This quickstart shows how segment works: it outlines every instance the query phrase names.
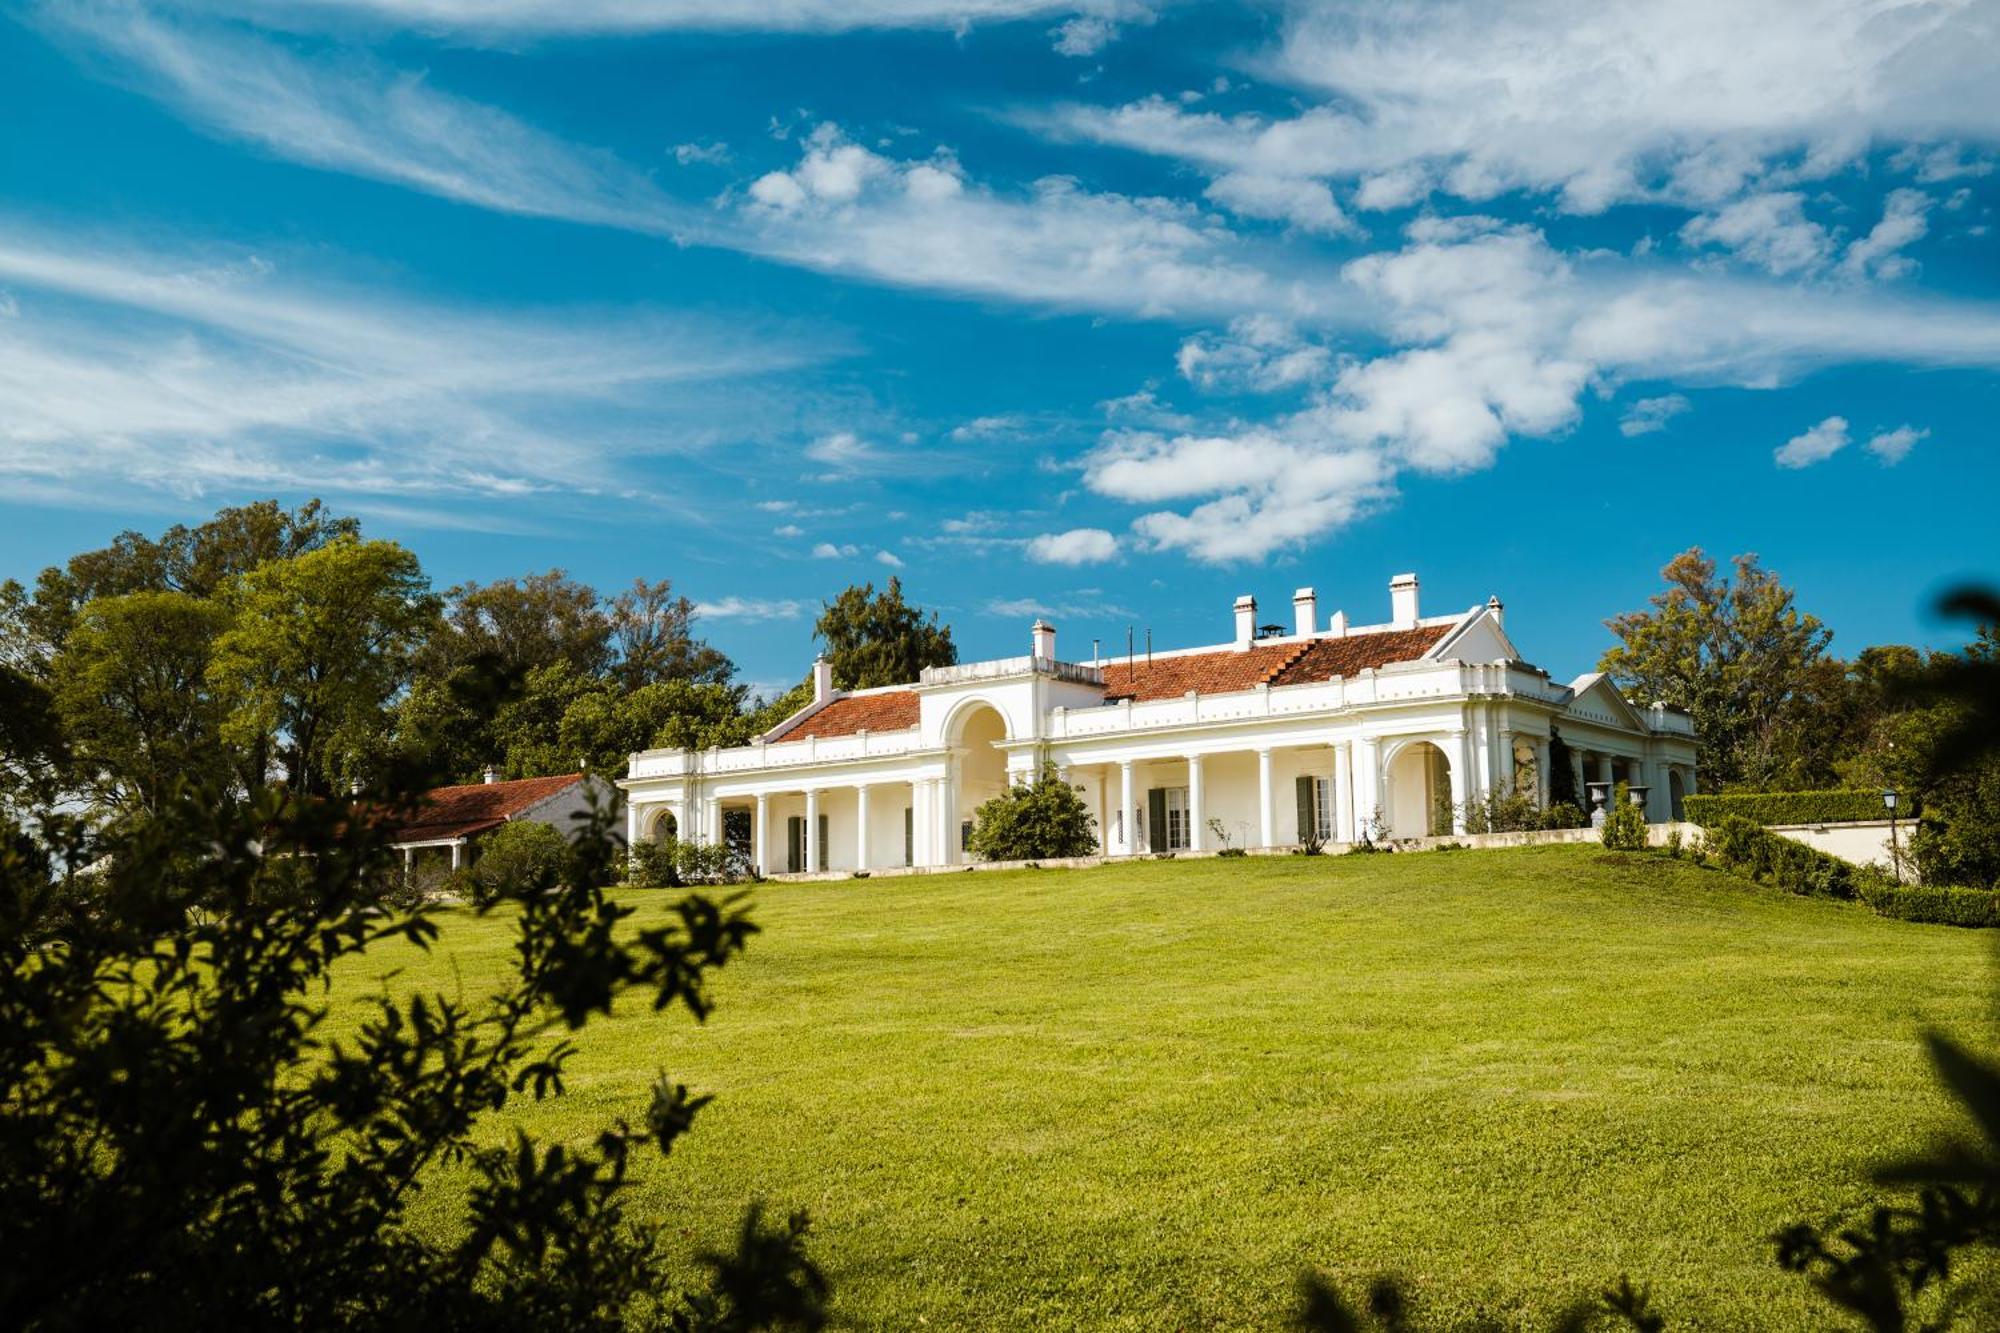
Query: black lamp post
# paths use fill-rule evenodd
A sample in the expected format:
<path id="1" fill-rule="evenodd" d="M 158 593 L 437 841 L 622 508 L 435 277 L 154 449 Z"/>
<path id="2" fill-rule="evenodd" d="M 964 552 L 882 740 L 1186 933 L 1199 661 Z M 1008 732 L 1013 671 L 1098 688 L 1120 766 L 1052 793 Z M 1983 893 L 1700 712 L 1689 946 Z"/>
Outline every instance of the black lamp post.
<path id="1" fill-rule="evenodd" d="M 1897 812 L 1899 801 L 1899 793 L 1893 789 L 1885 789 L 1882 794 L 1883 803 L 1889 814 L 1891 823 L 1892 867 L 1898 883 L 1902 880 L 1897 818 Z"/>

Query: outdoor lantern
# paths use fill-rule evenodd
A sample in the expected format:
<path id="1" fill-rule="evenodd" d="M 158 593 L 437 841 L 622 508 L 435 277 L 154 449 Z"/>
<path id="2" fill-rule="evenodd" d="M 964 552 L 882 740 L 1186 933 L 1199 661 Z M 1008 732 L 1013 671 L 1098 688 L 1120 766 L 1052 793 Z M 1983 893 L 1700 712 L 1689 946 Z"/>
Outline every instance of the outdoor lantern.
<path id="1" fill-rule="evenodd" d="M 1884 807 L 1892 813 L 1897 809 L 1899 796 L 1898 792 L 1892 789 L 1883 790 L 1882 797 Z"/>

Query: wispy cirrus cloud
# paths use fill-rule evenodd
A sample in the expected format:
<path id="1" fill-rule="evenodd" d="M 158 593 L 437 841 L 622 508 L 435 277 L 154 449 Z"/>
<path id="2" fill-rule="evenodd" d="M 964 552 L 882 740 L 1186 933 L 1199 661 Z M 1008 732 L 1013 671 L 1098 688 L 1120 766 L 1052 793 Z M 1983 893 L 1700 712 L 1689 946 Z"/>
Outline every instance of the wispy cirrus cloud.
<path id="1" fill-rule="evenodd" d="M 1143 7 L 1127 0 L 281 0 L 191 0 L 196 6 L 216 12 L 254 17 L 275 24 L 356 20 L 436 31 L 479 34 L 576 34 L 694 30 L 750 32 L 826 32 L 897 28 L 963 30 L 976 24 L 1008 22 L 1071 14 L 1102 19 L 1142 13 Z"/>
<path id="2" fill-rule="evenodd" d="M 301 278 L 265 259 L 237 252 L 220 259 L 47 235 L 0 221 L 0 281 L 13 295 L 15 313 L 0 322 L 0 473 L 43 488 L 160 490 L 182 495 L 294 486 L 376 496 L 478 495 L 497 502 L 545 494 L 618 493 L 630 486 L 615 462 L 634 453 L 675 448 L 676 432 L 656 425 L 661 414 L 680 417 L 680 447 L 699 448 L 702 430 L 735 411 L 709 384 L 806 366 L 826 353 L 798 335 L 725 331 L 710 321 L 633 316 L 577 322 L 558 315 L 474 313 Z"/>
<path id="3" fill-rule="evenodd" d="M 76 4 L 46 5 L 34 12 L 48 32 L 84 46 L 112 75 L 167 104 L 209 133 L 254 144 L 267 151 L 308 165 L 394 183 L 489 210 L 673 235 L 702 216 L 608 153 L 583 148 L 552 136 L 497 108 L 441 91 L 416 72 L 394 69 L 347 49 L 324 50 L 309 60 L 276 40 L 118 0 L 80 0 Z"/>

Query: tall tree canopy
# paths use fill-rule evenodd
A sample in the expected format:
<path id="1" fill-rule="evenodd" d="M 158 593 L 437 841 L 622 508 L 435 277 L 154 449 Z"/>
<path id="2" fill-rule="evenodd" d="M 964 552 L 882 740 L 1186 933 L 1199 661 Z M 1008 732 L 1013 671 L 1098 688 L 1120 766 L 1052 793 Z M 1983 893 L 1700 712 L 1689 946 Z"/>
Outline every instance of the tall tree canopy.
<path id="1" fill-rule="evenodd" d="M 583 675 L 598 675 L 608 667 L 612 654 L 612 624 L 594 588 L 570 578 L 562 569 L 552 569 L 546 573 L 482 584 L 469 582 L 446 590 L 443 622 L 424 645 L 419 664 L 425 675 L 442 677 L 480 657 L 522 674 L 561 662 Z"/>
<path id="2" fill-rule="evenodd" d="M 924 667 L 954 665 L 958 658 L 949 627 L 939 624 L 937 616 L 905 601 L 899 579 L 892 577 L 879 595 L 871 583 L 849 587 L 825 604 L 815 626 L 815 635 L 826 645 L 836 688 L 859 689 L 914 682 Z"/>
<path id="3" fill-rule="evenodd" d="M 197 526 L 175 525 L 156 540 L 134 531 L 123 532 L 107 547 L 78 554 L 62 565 L 42 570 L 31 601 L 16 582 L 0 588 L 0 613 L 7 613 L 23 637 L 21 651 L 45 668 L 61 648 L 84 605 L 95 599 L 149 591 L 176 591 L 202 599 L 220 594 L 234 579 L 266 563 L 293 558 L 342 537 L 358 537 L 358 520 L 329 513 L 316 498 L 289 512 L 273 499 L 221 510 L 214 518 Z"/>
<path id="4" fill-rule="evenodd" d="M 226 614 L 218 602 L 177 591 L 142 591 L 94 599 L 82 607 L 51 672 L 58 711 L 82 781 L 106 803 L 156 811 L 176 780 L 220 780 L 232 775 L 227 752 L 221 743 L 221 707 L 207 677 Z"/>
<path id="5" fill-rule="evenodd" d="M 1797 780 L 1803 760 L 1797 750 L 1818 700 L 1841 676 L 1836 664 L 1829 674 L 1825 653 L 1832 634 L 1815 618 L 1798 610 L 1793 593 L 1751 553 L 1733 559 L 1733 580 L 1697 547 L 1678 555 L 1661 571 L 1667 589 L 1651 598 L 1652 610 L 1622 614 L 1605 623 L 1621 641 L 1602 656 L 1599 666 L 1643 704 L 1658 700 L 1689 710 L 1697 730 L 1700 763 L 1705 784 L 1783 785 Z"/>
<path id="6" fill-rule="evenodd" d="M 734 675 L 734 666 L 728 657 L 693 635 L 696 608 L 687 598 L 673 595 L 670 580 L 650 582 L 637 578 L 631 588 L 612 599 L 609 616 L 618 654 L 613 676 L 629 691 L 649 684 L 672 680 L 724 684 Z"/>
<path id="7" fill-rule="evenodd" d="M 224 736 L 251 754 L 274 742 L 291 787 L 301 792 L 324 793 L 357 774 L 358 766 L 384 743 L 385 707 L 408 680 L 415 653 L 436 623 L 437 606 L 415 556 L 397 544 L 344 537 L 302 555 L 261 565 L 239 579 L 231 595 L 232 624 L 218 639 L 210 679 L 229 704 Z"/>

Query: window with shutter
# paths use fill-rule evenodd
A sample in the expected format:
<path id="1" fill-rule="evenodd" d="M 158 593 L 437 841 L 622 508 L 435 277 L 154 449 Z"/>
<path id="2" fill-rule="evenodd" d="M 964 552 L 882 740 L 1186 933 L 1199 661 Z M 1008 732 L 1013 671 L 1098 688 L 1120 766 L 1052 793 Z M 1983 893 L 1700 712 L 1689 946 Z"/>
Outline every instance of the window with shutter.
<path id="1" fill-rule="evenodd" d="M 790 816 L 787 821 L 787 869 L 789 873 L 801 873 L 805 863 L 805 820 L 799 816 Z"/>
<path id="2" fill-rule="evenodd" d="M 904 865 L 909 866 L 914 865 L 914 814 L 913 807 L 906 806 L 904 812 Z"/>
<path id="3" fill-rule="evenodd" d="M 824 814 L 818 815 L 817 844 L 816 848 L 817 858 L 816 872 L 827 869 L 828 857 L 828 843 L 829 817 Z"/>
<path id="4" fill-rule="evenodd" d="M 1309 775 L 1302 775 L 1295 779 L 1295 795 L 1297 840 L 1302 843 L 1310 838 L 1317 825 L 1317 804 L 1314 778 Z"/>
<path id="5" fill-rule="evenodd" d="M 1148 821 L 1147 825 L 1148 843 L 1147 850 L 1159 851 L 1168 849 L 1166 789 L 1154 788 L 1148 790 Z"/>

